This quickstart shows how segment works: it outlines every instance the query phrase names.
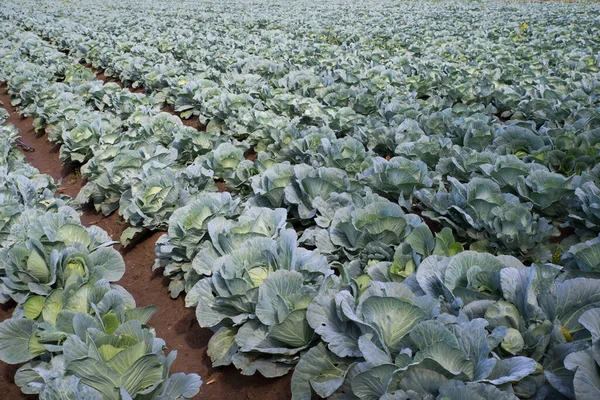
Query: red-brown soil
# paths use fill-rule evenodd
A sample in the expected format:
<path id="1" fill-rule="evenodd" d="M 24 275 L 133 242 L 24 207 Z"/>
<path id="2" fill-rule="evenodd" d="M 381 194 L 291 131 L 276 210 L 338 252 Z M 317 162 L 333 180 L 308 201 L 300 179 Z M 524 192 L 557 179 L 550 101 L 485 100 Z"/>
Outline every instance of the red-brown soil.
<path id="1" fill-rule="evenodd" d="M 177 350 L 178 354 L 170 372 L 198 373 L 204 381 L 197 399 L 216 399 L 223 400 L 246 399 L 277 400 L 290 398 L 290 375 L 277 379 L 266 379 L 258 374 L 249 377 L 241 375 L 234 367 L 220 368 L 213 369 L 209 358 L 206 353 L 208 341 L 212 332 L 199 326 L 193 309 L 185 308 L 183 297 L 174 300 L 169 297 L 167 287 L 170 281 L 162 275 L 162 271 L 152 272 L 151 268 L 154 262 L 154 245 L 161 233 L 157 232 L 143 238 L 130 248 L 118 248 L 124 257 L 127 267 L 125 275 L 119 283 L 131 293 L 139 306 L 154 305 L 158 306 L 159 310 L 148 324 L 155 328 L 158 336 L 166 342 L 168 351 Z M 19 129 L 23 142 L 34 148 L 35 152 L 24 152 L 27 161 L 44 173 L 50 175 L 57 180 L 61 180 L 61 192 L 75 197 L 79 190 L 85 183 L 76 168 L 62 165 L 59 156 L 59 146 L 49 143 L 45 134 L 35 134 L 32 124 L 33 118 L 21 118 L 16 109 L 12 107 L 4 84 L 0 88 L 0 98 L 10 115 L 9 121 Z M 82 222 L 87 225 L 96 225 L 106 230 L 117 241 L 126 226 L 118 217 L 118 213 L 105 217 L 97 213 L 91 207 L 83 212 Z M 0 399 L 32 399 L 37 397 L 23 395 L 15 384 L 13 378 L 18 366 L 8 365 L 0 362 Z M 0 322 L 10 317 L 14 304 L 0 305 Z"/>

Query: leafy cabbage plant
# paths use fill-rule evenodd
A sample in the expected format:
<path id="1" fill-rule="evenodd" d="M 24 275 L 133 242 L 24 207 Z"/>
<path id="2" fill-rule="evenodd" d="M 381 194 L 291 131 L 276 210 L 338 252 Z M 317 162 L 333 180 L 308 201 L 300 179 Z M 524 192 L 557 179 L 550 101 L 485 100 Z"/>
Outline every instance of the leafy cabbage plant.
<path id="1" fill-rule="evenodd" d="M 597 277 L 600 272 L 600 237 L 596 237 L 596 238 L 571 246 L 563 255 L 561 260 L 564 262 L 565 268 L 573 274 L 579 274 L 583 276 L 593 277 Z"/>
<path id="2" fill-rule="evenodd" d="M 73 209 L 65 208 L 56 213 L 34 214 L 30 220 L 25 214 L 13 242 L 2 249 L 2 254 L 8 256 L 7 275 L 3 280 L 3 289 L 12 289 L 11 297 L 19 302 L 13 317 L 0 323 L 0 360 L 10 363 L 27 363 L 18 370 L 15 380 L 25 393 L 38 394 L 43 398 L 50 398 L 79 395 L 89 398 L 130 398 L 141 395 L 156 399 L 191 398 L 198 392 L 201 381 L 197 375 L 176 374 L 169 377 L 169 368 L 176 354 L 163 355 L 164 342 L 155 338 L 153 331 L 144 326 L 157 309 L 153 306 L 137 308 L 132 296 L 120 286 L 109 283 L 119 279 L 124 273 L 124 262 L 119 253 L 110 246 L 114 243 L 105 232 L 96 227 L 86 228 L 80 225 L 78 215 Z"/>
<path id="3" fill-rule="evenodd" d="M 511 194 L 502 192 L 498 184 L 489 179 L 475 178 L 468 183 L 464 184 L 449 176 L 450 191 L 441 185 L 437 192 L 425 189 L 416 192 L 416 197 L 429 209 L 435 211 L 423 211 L 423 215 L 431 219 L 451 226 L 459 234 L 480 242 L 491 243 L 488 247 L 495 248 L 502 252 L 531 258 L 537 261 L 546 261 L 550 259 L 551 253 L 545 245 L 551 236 L 558 236 L 558 231 L 544 218 L 533 212 L 531 203 L 521 203 L 517 197 Z"/>
<path id="4" fill-rule="evenodd" d="M 292 380 L 292 391 L 294 399 L 310 399 L 313 393 L 324 398 L 337 394 L 365 399 L 395 396 L 401 398 L 432 398 L 464 385 L 475 392 L 482 390 L 503 395 L 504 383 L 521 380 L 535 371 L 537 362 L 526 357 L 497 359 L 492 352 L 499 345 L 506 334 L 506 328 L 486 329 L 488 322 L 480 318 L 470 320 L 463 312 L 456 316 L 440 313 L 440 304 L 430 297 L 414 292 L 402 283 L 380 283 L 373 281 L 361 295 L 354 290 L 337 290 L 335 281 L 330 281 L 329 286 L 325 285 L 309 307 L 308 321 L 321 336 L 325 344 L 319 344 L 303 356 L 295 370 Z M 506 398 L 511 398 L 509 393 L 505 393 Z"/>
<path id="5" fill-rule="evenodd" d="M 169 291 L 172 297 L 177 297 L 184 289 L 186 277 L 190 271 L 194 258 L 200 249 L 200 245 L 206 238 L 210 221 L 218 217 L 232 218 L 239 214 L 239 200 L 234 200 L 229 193 L 201 193 L 197 198 L 183 207 L 177 209 L 169 219 L 168 233 L 160 237 L 156 244 L 156 260 L 153 269 L 164 267 L 164 275 L 170 277 Z"/>
<path id="6" fill-rule="evenodd" d="M 201 326 L 213 328 L 216 332 L 209 342 L 208 353 L 215 366 L 234 364 L 245 374 L 250 375 L 257 371 L 267 377 L 283 376 L 294 366 L 302 352 L 311 346 L 316 338 L 313 330 L 306 321 L 307 308 L 325 277 L 332 273 L 324 256 L 315 251 L 311 251 L 298 247 L 295 230 L 283 228 L 274 238 L 241 233 L 234 247 L 225 247 L 227 253 L 216 257 L 207 265 L 213 271 L 210 276 L 199 280 L 189 292 L 186 298 L 186 306 L 196 306 L 196 316 Z M 211 234 L 213 240 L 220 238 Z"/>
<path id="7" fill-rule="evenodd" d="M 542 170 L 534 170 L 525 177 L 522 176 L 517 179 L 517 189 L 520 196 L 532 202 L 538 211 L 543 214 L 552 217 L 559 217 L 569 214 L 566 210 L 566 204 L 569 197 L 573 197 L 575 190 L 579 185 L 581 181 L 581 177 L 573 175 L 567 178 L 562 175 Z"/>
<path id="8" fill-rule="evenodd" d="M 11 344 L 13 351 L 38 356 L 18 369 L 15 380 L 25 393 L 38 394 L 42 397 L 64 396 L 81 391 L 87 398 L 108 399 L 135 398 L 141 396 L 153 399 L 191 398 L 198 392 L 201 382 L 199 376 L 180 373 L 169 376 L 169 369 L 176 355 L 175 350 L 168 355 L 163 354 L 164 342 L 156 337 L 144 324 L 152 314 L 152 310 L 132 309 L 125 311 L 115 303 L 119 295 L 106 293 L 102 298 L 92 291 L 91 303 L 95 313 L 63 311 L 57 316 L 56 329 L 62 330 L 61 335 L 52 336 L 44 328 L 27 319 L 11 319 L 0 324 L 1 337 L 4 343 Z M 48 358 L 47 348 L 60 353 Z M 19 332 L 10 342 L 5 336 Z M 30 347 L 23 348 L 28 342 Z"/>
<path id="9" fill-rule="evenodd" d="M 101 212 L 105 215 L 109 215 L 118 208 L 122 194 L 137 181 L 136 177 L 142 172 L 144 165 L 153 166 L 157 168 L 165 168 L 174 163 L 178 153 L 160 146 L 150 144 L 137 149 L 119 148 L 111 148 L 105 151 L 97 151 L 94 157 L 81 167 L 82 176 L 87 179 L 87 183 L 80 191 L 76 199 L 81 205 L 91 201 L 97 211 Z"/>
<path id="10" fill-rule="evenodd" d="M 309 220 L 314 218 L 317 213 L 315 200 L 327 201 L 332 194 L 345 192 L 349 192 L 351 187 L 351 182 L 346 172 L 342 169 L 323 167 L 315 168 L 305 164 L 294 165 L 294 175 L 290 185 L 286 186 L 284 191 L 285 195 L 285 201 L 289 204 L 293 211 L 295 217 L 301 220 Z"/>
<path id="11" fill-rule="evenodd" d="M 20 302 L 30 293 L 46 296 L 56 287 L 65 288 L 73 284 L 101 279 L 116 281 L 123 276 L 125 269 L 123 260 L 119 253 L 111 247 L 114 243 L 104 231 L 96 227 L 86 228 L 80 225 L 78 214 L 71 208 L 65 207 L 56 212 L 48 212 L 31 221 L 23 221 L 25 226 L 21 226 L 23 237 L 14 243 L 0 249 L 0 253 L 6 261 L 4 269 L 5 275 L 2 279 L 1 290 L 4 296 Z"/>
<path id="12" fill-rule="evenodd" d="M 246 208 L 237 218 L 227 218 L 223 216 L 212 219 L 207 225 L 208 237 L 196 248 L 194 257 L 192 261 L 192 269 L 186 277 L 186 288 L 193 287 L 201 278 L 212 275 L 213 271 L 215 260 L 228 254 L 242 246 L 249 240 L 255 238 L 277 238 L 283 230 L 287 228 L 286 213 L 285 209 L 273 209 L 257 207 Z"/>
<path id="13" fill-rule="evenodd" d="M 426 224 L 422 224 L 415 227 L 405 239 L 403 243 L 396 247 L 391 261 L 379 261 L 371 260 L 367 265 L 366 272 L 371 279 L 382 282 L 401 282 L 413 275 L 423 260 L 432 255 L 446 257 L 454 256 L 464 250 L 463 245 L 456 241 L 449 228 L 444 228 L 434 236 L 429 228 Z"/>
<path id="14" fill-rule="evenodd" d="M 577 210 L 569 215 L 569 217 L 577 221 L 577 223 L 583 225 L 587 228 L 592 229 L 596 231 L 600 230 L 600 189 L 595 182 L 589 182 L 584 183 L 575 189 L 575 195 L 578 198 L 581 205 L 581 210 Z"/>
<path id="15" fill-rule="evenodd" d="M 592 398 L 600 395 L 600 349 L 599 345 L 600 335 L 599 323 L 600 319 L 600 308 L 596 308 L 585 311 L 580 317 L 579 321 L 591 334 L 591 345 L 588 349 L 575 352 L 566 356 L 564 363 L 566 368 L 575 372 L 573 380 L 574 393 L 577 398 Z"/>
<path id="16" fill-rule="evenodd" d="M 275 163 L 253 177 L 251 182 L 252 190 L 254 195 L 251 200 L 259 206 L 266 207 L 277 208 L 285 206 L 284 202 L 285 196 L 285 189 L 291 182 L 295 174 L 295 167 L 288 163 Z"/>
<path id="17" fill-rule="evenodd" d="M 569 354 L 588 348 L 589 333 L 580 321 L 580 317 L 588 310 L 597 308 L 600 300 L 597 292 L 600 286 L 600 280 L 584 278 L 567 279 L 563 283 L 556 279 L 560 269 L 552 265 L 535 265 L 524 268 L 506 268 L 499 273 L 504 300 L 487 307 L 484 316 L 492 326 L 504 326 L 510 329 L 511 338 L 504 343 L 502 347 L 506 354 L 516 354 L 533 358 L 541 364 L 543 375 L 525 380 L 515 387 L 515 391 L 522 397 L 529 397 L 537 393 L 559 393 L 568 397 L 574 397 L 573 388 L 573 374 L 565 369 L 566 364 L 565 359 Z"/>
<path id="18" fill-rule="evenodd" d="M 2 206 L 0 210 L 0 243 L 7 243 L 12 240 L 11 232 L 19 222 L 23 213 L 30 213 L 50 211 L 54 211 L 63 206 L 70 204 L 70 198 L 55 193 L 58 187 L 52 178 L 48 175 L 42 174 L 35 168 L 26 162 L 23 154 L 16 149 L 19 132 L 13 125 L 7 122 L 8 114 L 4 109 L 0 107 L 0 202 Z"/>
<path id="19" fill-rule="evenodd" d="M 342 248 L 348 258 L 352 259 L 361 254 L 367 249 L 379 244 L 383 246 L 392 246 L 400 244 L 413 228 L 421 224 L 421 219 L 416 215 L 404 213 L 401 207 L 397 204 L 376 196 L 369 196 L 361 201 L 356 201 L 351 205 L 335 210 L 329 230 L 331 242 L 336 246 Z M 369 253 L 368 259 L 378 259 L 375 255 Z"/>
<path id="20" fill-rule="evenodd" d="M 119 212 L 132 226 L 124 231 L 121 237 L 121 242 L 126 245 L 135 233 L 148 229 L 162 229 L 167 227 L 169 219 L 174 211 L 191 201 L 203 190 L 210 191 L 216 189 L 212 177 L 212 171 L 206 170 L 199 165 L 193 164 L 180 171 L 169 167 L 163 168 L 159 165 L 151 164 L 144 164 L 141 171 L 135 178 L 135 183 L 123 193 L 119 203 Z"/>
<path id="21" fill-rule="evenodd" d="M 372 160 L 372 166 L 367 169 L 360 175 L 360 179 L 371 187 L 379 194 L 387 197 L 408 199 L 412 199 L 413 190 L 432 186 L 432 181 L 429 177 L 427 166 L 423 161 L 414 161 L 401 157 L 393 157 L 389 161 L 381 157 L 377 157 Z"/>

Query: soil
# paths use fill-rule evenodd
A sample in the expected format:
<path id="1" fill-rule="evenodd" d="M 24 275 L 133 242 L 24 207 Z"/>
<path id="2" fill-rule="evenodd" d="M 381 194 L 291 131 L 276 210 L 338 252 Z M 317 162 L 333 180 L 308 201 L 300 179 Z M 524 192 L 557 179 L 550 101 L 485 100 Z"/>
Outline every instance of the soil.
<path id="1" fill-rule="evenodd" d="M 115 78 L 106 76 L 103 70 L 99 70 L 93 69 L 97 74 L 97 79 L 105 82 L 108 83 L 108 82 L 115 83 L 120 87 L 122 88 L 124 87 L 123 83 L 119 80 Z"/>
<path id="2" fill-rule="evenodd" d="M 191 127 L 199 131 L 206 131 L 206 127 L 200 122 L 198 116 L 193 116 L 187 119 L 181 117 L 181 113 L 175 112 L 173 106 L 165 103 L 163 106 L 162 111 L 167 112 L 179 116 L 183 124 L 187 126 Z M 101 79 L 99 75 L 97 79 Z"/>
<path id="3" fill-rule="evenodd" d="M 248 160 L 252 161 L 256 160 L 256 159 L 258 155 L 254 148 L 252 146 L 250 149 L 246 150 L 245 154 L 244 152 L 244 157 Z"/>
<path id="4" fill-rule="evenodd" d="M 224 368 L 212 368 L 210 360 L 206 353 L 208 341 L 213 333 L 199 326 L 193 309 L 184 308 L 184 298 L 171 299 L 168 292 L 169 279 L 162 275 L 162 271 L 151 271 L 154 260 L 154 244 L 162 233 L 155 232 L 143 237 L 132 246 L 125 248 L 117 247 L 123 256 L 127 267 L 125 274 L 119 283 L 135 297 L 138 306 L 156 305 L 159 309 L 148 324 L 155 328 L 158 336 L 167 342 L 167 351 L 177 350 L 178 354 L 170 372 L 198 373 L 204 382 L 196 399 L 216 399 L 223 400 L 246 399 L 275 400 L 291 398 L 290 387 L 290 373 L 285 377 L 274 379 L 265 379 L 257 373 L 253 376 L 243 376 L 232 366 Z M 23 151 L 28 162 L 44 173 L 61 182 L 60 192 L 75 197 L 85 183 L 77 169 L 72 166 L 63 166 L 59 158 L 59 146 L 50 143 L 44 133 L 36 134 L 32 125 L 33 119 L 21 117 L 15 108 L 11 106 L 5 85 L 0 85 L 0 101 L 4 102 L 4 107 L 10 114 L 9 122 L 18 128 L 24 143 L 34 148 L 34 152 Z M 104 229 L 117 241 L 127 225 L 120 220 L 117 212 L 107 217 L 97 213 L 91 206 L 83 211 L 82 222 L 86 225 L 96 225 Z M 19 366 L 10 365 L 0 362 L 0 392 L 3 399 L 34 399 L 38 397 L 24 395 L 14 383 L 14 375 Z M 14 304 L 0 305 L 0 321 L 10 318 Z"/>

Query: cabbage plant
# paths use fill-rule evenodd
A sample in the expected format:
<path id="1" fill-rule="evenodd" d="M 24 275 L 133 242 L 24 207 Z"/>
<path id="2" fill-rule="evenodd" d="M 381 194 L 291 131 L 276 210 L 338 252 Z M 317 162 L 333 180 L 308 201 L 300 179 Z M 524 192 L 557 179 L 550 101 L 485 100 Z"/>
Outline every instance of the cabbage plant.
<path id="1" fill-rule="evenodd" d="M 517 178 L 517 189 L 520 196 L 532 202 L 540 213 L 553 217 L 559 217 L 567 214 L 565 203 L 569 197 L 572 197 L 582 178 L 576 176 L 566 177 L 562 175 L 541 170 L 535 170 L 526 176 Z"/>
<path id="2" fill-rule="evenodd" d="M 577 212 L 570 215 L 569 216 L 588 228 L 596 231 L 600 230 L 600 188 L 593 182 L 585 182 L 575 190 L 575 195 L 579 199 L 581 206 L 581 210 L 577 210 Z"/>
<path id="3" fill-rule="evenodd" d="M 564 264 L 566 269 L 572 272 L 572 274 L 580 274 L 584 276 L 595 277 L 597 273 L 600 273 L 600 237 L 595 238 L 572 246 L 563 254 L 561 260 Z"/>
<path id="4" fill-rule="evenodd" d="M 26 364 L 18 370 L 15 379 L 25 393 L 39 394 L 41 398 L 52 398 L 68 396 L 84 396 L 81 398 L 98 399 L 144 398 L 157 399 L 191 398 L 196 395 L 202 382 L 198 375 L 179 373 L 169 376 L 169 369 L 176 356 L 176 350 L 165 356 L 163 350 L 164 342 L 156 338 L 153 332 L 136 320 L 132 320 L 118 324 L 108 334 L 99 321 L 84 313 L 76 313 L 73 318 L 76 328 L 60 346 L 62 353 L 49 360 L 37 359 Z"/>
<path id="5" fill-rule="evenodd" d="M 577 398 L 585 398 L 589 396 L 596 396 L 600 394 L 600 381 L 599 364 L 598 346 L 600 338 L 600 331 L 598 326 L 598 322 L 600 318 L 600 308 L 594 308 L 587 311 L 580 316 L 579 321 L 591 334 L 592 342 L 590 348 L 569 354 L 565 359 L 565 367 L 570 370 L 575 372 L 573 380 L 574 393 Z"/>
<path id="6" fill-rule="evenodd" d="M 156 259 L 154 269 L 165 267 L 164 275 L 170 277 L 169 291 L 172 297 L 177 297 L 184 289 L 185 277 L 190 271 L 192 262 L 200 248 L 200 244 L 206 239 L 209 222 L 218 217 L 232 218 L 239 214 L 239 200 L 234 200 L 229 193 L 202 193 L 194 200 L 183 207 L 177 209 L 169 219 L 168 233 L 160 237 L 156 244 Z"/>
<path id="7" fill-rule="evenodd" d="M 294 165 L 294 174 L 291 185 L 286 186 L 285 191 L 285 200 L 293 209 L 294 215 L 301 220 L 309 220 L 315 217 L 317 211 L 314 203 L 315 199 L 327 201 L 332 193 L 337 193 L 350 191 L 351 183 L 349 178 L 345 171 L 335 168 L 330 168 L 324 167 L 314 168 L 304 164 Z"/>
<path id="8" fill-rule="evenodd" d="M 432 182 L 428 175 L 427 165 L 421 161 L 412 161 L 402 157 L 394 157 L 389 160 L 379 157 L 375 157 L 372 162 L 372 166 L 367 169 L 360 175 L 360 179 L 371 187 L 378 193 L 384 196 L 389 196 L 397 198 L 412 199 L 413 190 L 431 186 Z"/>
<path id="9" fill-rule="evenodd" d="M 22 301 L 29 292 L 44 296 L 49 295 L 53 288 L 64 287 L 80 282 L 94 281 L 98 279 L 119 280 L 124 274 L 125 266 L 121 255 L 110 246 L 114 243 L 106 233 L 97 227 L 85 228 L 78 223 L 79 218 L 73 209 L 62 209 L 57 212 L 50 212 L 39 216 L 27 226 L 22 228 L 25 236 L 8 247 L 0 250 L 6 260 L 4 269 L 5 275 L 2 279 L 2 293 L 18 302 Z"/>
<path id="10" fill-rule="evenodd" d="M 212 269 L 212 275 L 199 280 L 189 292 L 186 298 L 186 306 L 196 306 L 196 315 L 201 326 L 213 328 L 216 332 L 209 342 L 208 352 L 215 366 L 234 364 L 245 374 L 250 375 L 257 371 L 267 377 L 281 376 L 288 372 L 296 363 L 300 354 L 311 346 L 316 336 L 306 320 L 307 308 L 324 278 L 332 273 L 324 256 L 315 251 L 311 251 L 298 247 L 295 230 L 285 228 L 274 238 L 252 235 L 240 242 L 225 254 L 212 260 L 208 266 Z"/>
<path id="11" fill-rule="evenodd" d="M 437 192 L 425 189 L 416 192 L 416 196 L 427 208 L 435 211 L 424 211 L 423 215 L 431 219 L 448 225 L 454 229 L 462 236 L 466 236 L 477 242 L 483 243 L 490 250 L 496 248 L 501 252 L 505 252 L 539 261 L 548 261 L 552 255 L 545 245 L 550 237 L 558 236 L 558 230 L 551 225 L 549 221 L 532 211 L 534 205 L 530 203 L 523 203 L 515 196 L 509 193 L 503 193 L 499 185 L 490 179 L 474 178 L 468 183 L 464 184 L 453 178 L 448 177 L 451 187 L 449 192 L 443 185 L 439 187 Z"/>
<path id="12" fill-rule="evenodd" d="M 122 195 L 137 181 L 137 177 L 143 170 L 144 165 L 153 166 L 161 170 L 174 163 L 178 153 L 160 146 L 149 144 L 138 149 L 118 148 L 113 148 L 104 152 L 99 152 L 81 168 L 82 176 L 87 179 L 87 183 L 80 191 L 77 197 L 77 201 L 82 204 L 91 201 L 97 211 L 101 212 L 105 215 L 109 215 L 117 209 Z"/>
<path id="13" fill-rule="evenodd" d="M 416 293 L 402 283 L 387 283 L 371 282 L 361 295 L 353 289 L 340 291 L 334 281 L 324 286 L 309 307 L 307 317 L 309 322 L 321 336 L 327 346 L 321 344 L 308 351 L 300 360 L 292 378 L 292 398 L 309 399 L 314 394 L 324 398 L 337 394 L 367 399 L 394 396 L 402 398 L 436 396 L 457 385 L 466 385 L 471 390 L 486 390 L 491 393 L 501 393 L 505 383 L 522 379 L 536 371 L 536 362 L 526 357 L 516 357 L 497 360 L 491 352 L 502 342 L 507 328 L 486 329 L 488 322 L 481 318 L 470 320 L 462 313 L 457 316 L 439 313 L 439 306 L 434 299 Z"/>
<path id="14" fill-rule="evenodd" d="M 169 219 L 175 210 L 191 201 L 203 190 L 209 191 L 216 190 L 212 176 L 212 171 L 208 171 L 198 164 L 192 164 L 181 171 L 170 167 L 162 168 L 159 164 L 149 163 L 142 166 L 142 171 L 135 178 L 135 183 L 123 193 L 119 203 L 119 212 L 132 226 L 124 231 L 121 237 L 121 242 L 126 244 L 135 233 L 148 229 L 163 229 L 167 227 Z"/>

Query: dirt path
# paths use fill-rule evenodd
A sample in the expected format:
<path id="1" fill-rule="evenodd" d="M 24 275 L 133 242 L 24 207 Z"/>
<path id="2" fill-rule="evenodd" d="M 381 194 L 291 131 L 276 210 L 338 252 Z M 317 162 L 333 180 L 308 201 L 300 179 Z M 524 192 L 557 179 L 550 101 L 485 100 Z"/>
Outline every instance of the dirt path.
<path id="1" fill-rule="evenodd" d="M 253 376 L 243 376 L 233 367 L 214 369 L 210 367 L 210 360 L 206 353 L 207 344 L 212 332 L 199 326 L 195 318 L 194 310 L 185 308 L 183 296 L 176 300 L 170 299 L 167 288 L 169 281 L 160 271 L 153 273 L 151 269 L 154 262 L 154 245 L 161 233 L 157 232 L 141 241 L 130 249 L 117 248 L 124 257 L 127 268 L 124 276 L 119 283 L 135 297 L 138 306 L 155 305 L 160 309 L 148 324 L 156 329 L 157 336 L 165 340 L 169 351 L 178 350 L 177 358 L 170 372 L 183 372 L 200 374 L 204 382 L 197 399 L 231 400 L 243 399 L 272 400 L 287 399 L 291 397 L 289 384 L 291 376 L 275 379 L 266 379 L 257 374 Z M 6 86 L 2 85 L 0 89 L 0 101 L 4 102 L 4 107 L 10 114 L 9 122 L 18 128 L 24 143 L 34 148 L 36 152 L 24 152 L 27 161 L 42 172 L 62 181 L 61 192 L 74 197 L 85 183 L 74 167 L 62 166 L 59 157 L 59 146 L 50 144 L 45 135 L 36 135 L 32 125 L 33 118 L 22 118 L 10 104 L 10 99 L 6 92 Z M 82 222 L 87 225 L 96 225 L 106 230 L 117 241 L 125 227 L 118 219 L 118 212 L 106 218 L 92 209 L 83 211 Z M 37 397 L 23 395 L 13 381 L 14 373 L 19 367 L 0 363 L 0 397 L 4 399 L 32 399 Z M 0 305 L 0 321 L 9 318 L 12 312 L 14 305 Z"/>

